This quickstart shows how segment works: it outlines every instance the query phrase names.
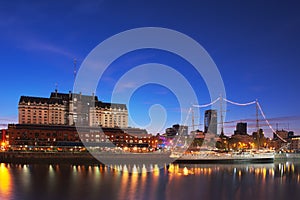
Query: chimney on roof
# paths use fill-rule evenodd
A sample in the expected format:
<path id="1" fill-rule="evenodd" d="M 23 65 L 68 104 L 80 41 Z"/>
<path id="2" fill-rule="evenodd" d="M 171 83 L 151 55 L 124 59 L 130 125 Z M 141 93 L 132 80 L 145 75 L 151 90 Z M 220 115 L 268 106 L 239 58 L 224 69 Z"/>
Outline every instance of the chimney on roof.
<path id="1" fill-rule="evenodd" d="M 71 91 L 69 91 L 69 99 L 71 99 Z"/>
<path id="2" fill-rule="evenodd" d="M 83 93 L 79 92 L 79 97 L 81 101 L 82 94 Z"/>

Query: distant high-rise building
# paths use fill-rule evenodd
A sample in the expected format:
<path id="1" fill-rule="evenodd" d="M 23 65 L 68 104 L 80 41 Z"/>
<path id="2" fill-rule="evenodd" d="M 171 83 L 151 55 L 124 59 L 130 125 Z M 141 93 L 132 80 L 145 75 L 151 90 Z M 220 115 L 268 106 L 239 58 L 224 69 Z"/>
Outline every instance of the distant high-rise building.
<path id="1" fill-rule="evenodd" d="M 215 110 L 207 110 L 205 111 L 204 124 L 204 132 L 207 133 L 212 133 L 217 134 L 217 111 Z"/>
<path id="2" fill-rule="evenodd" d="M 235 129 L 234 134 L 245 135 L 247 134 L 247 123 L 239 122 L 241 123 L 237 123 L 236 127 L 236 131 Z"/>

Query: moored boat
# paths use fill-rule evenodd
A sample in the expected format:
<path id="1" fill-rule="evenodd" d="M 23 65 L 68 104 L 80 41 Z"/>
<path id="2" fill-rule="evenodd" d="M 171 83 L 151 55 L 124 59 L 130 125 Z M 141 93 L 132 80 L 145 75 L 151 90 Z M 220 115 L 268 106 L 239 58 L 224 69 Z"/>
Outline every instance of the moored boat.
<path id="1" fill-rule="evenodd" d="M 267 163 L 274 162 L 275 153 L 274 152 L 266 151 L 253 151 L 231 152 L 221 152 L 208 150 L 206 151 L 202 151 L 190 153 L 186 153 L 182 154 L 173 153 L 169 156 L 172 158 L 177 158 L 175 162 L 178 163 Z"/>

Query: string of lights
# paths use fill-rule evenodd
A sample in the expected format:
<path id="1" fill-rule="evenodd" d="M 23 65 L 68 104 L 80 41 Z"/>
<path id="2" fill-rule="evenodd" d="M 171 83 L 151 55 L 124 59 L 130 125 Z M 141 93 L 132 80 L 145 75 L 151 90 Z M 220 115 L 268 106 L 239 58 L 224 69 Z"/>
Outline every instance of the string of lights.
<path id="1" fill-rule="evenodd" d="M 246 106 L 251 105 L 256 103 L 256 101 L 254 101 L 247 103 L 240 103 L 234 102 L 224 98 L 224 102 L 225 101 L 234 105 L 241 106 Z"/>
<path id="2" fill-rule="evenodd" d="M 210 106 L 214 104 L 220 100 L 220 97 L 210 103 L 207 104 L 197 105 L 194 104 L 193 107 L 201 108 Z"/>

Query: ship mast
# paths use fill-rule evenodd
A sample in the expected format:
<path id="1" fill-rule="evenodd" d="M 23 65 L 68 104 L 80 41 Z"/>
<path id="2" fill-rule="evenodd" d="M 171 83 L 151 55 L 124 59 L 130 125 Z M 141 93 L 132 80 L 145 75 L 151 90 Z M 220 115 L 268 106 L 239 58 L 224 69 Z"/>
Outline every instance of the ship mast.
<path id="1" fill-rule="evenodd" d="M 74 78 L 74 82 L 75 84 L 76 75 L 77 71 L 76 70 L 77 61 L 75 57 L 74 62 L 74 68 L 73 72 Z"/>
<path id="2" fill-rule="evenodd" d="M 220 112 L 221 126 L 221 131 L 220 135 L 223 136 L 224 134 L 224 129 L 223 114 L 223 104 L 222 106 L 223 101 L 222 94 L 220 94 Z"/>
<path id="3" fill-rule="evenodd" d="M 258 145 L 257 145 L 259 150 L 260 146 L 260 140 L 259 125 L 259 118 L 258 120 L 259 116 L 258 109 L 259 109 L 258 105 L 258 101 L 256 98 L 256 121 L 257 135 L 257 141 Z"/>
<path id="4" fill-rule="evenodd" d="M 195 121 L 194 116 L 194 110 L 195 109 L 191 108 L 192 114 L 192 131 L 196 130 L 195 129 L 194 126 L 195 128 L 195 124 L 194 119 Z"/>

